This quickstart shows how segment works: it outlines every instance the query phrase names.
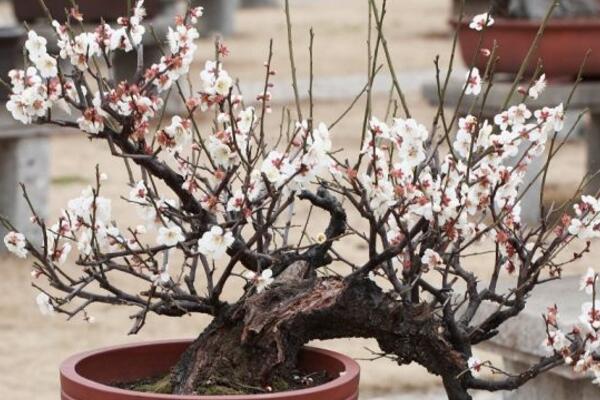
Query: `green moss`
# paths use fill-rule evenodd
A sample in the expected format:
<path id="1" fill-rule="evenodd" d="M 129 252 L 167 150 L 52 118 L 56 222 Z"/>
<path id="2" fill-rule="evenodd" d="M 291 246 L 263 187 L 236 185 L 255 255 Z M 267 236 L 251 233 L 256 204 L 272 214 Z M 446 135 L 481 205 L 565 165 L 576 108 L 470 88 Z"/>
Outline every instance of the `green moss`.
<path id="1" fill-rule="evenodd" d="M 246 393 L 226 386 L 218 385 L 213 385 L 211 386 L 204 386 L 198 389 L 198 393 L 204 395 L 242 395 Z"/>
<path id="2" fill-rule="evenodd" d="M 135 382 L 127 385 L 127 389 L 135 391 L 147 393 L 170 394 L 173 392 L 170 380 L 170 375 L 166 375 L 158 378 L 151 379 L 147 379 Z"/>
<path id="3" fill-rule="evenodd" d="M 273 379 L 272 386 L 272 387 L 275 392 L 280 392 L 290 390 L 290 385 L 288 381 L 281 377 L 277 377 Z"/>

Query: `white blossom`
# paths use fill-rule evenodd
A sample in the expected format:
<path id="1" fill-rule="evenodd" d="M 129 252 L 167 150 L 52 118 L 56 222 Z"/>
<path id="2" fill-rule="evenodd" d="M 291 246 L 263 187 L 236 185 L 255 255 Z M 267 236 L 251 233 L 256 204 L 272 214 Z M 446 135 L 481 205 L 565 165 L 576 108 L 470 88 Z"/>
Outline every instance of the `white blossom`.
<path id="1" fill-rule="evenodd" d="M 482 13 L 484 14 L 479 14 L 473 17 L 473 18 L 469 25 L 470 29 L 472 29 L 478 31 L 482 31 L 485 27 L 489 27 L 493 25 L 495 21 L 488 13 Z"/>
<path id="2" fill-rule="evenodd" d="M 467 83 L 466 81 L 465 95 L 473 95 L 477 96 L 481 93 L 482 85 L 482 79 L 479 72 L 479 68 L 473 67 L 472 70 L 468 71 L 466 77 Z"/>
<path id="3" fill-rule="evenodd" d="M 596 284 L 597 283 L 598 275 L 592 268 L 588 268 L 587 272 L 586 273 L 582 278 L 580 282 L 580 290 L 585 290 L 585 291 L 588 295 L 592 295 Z"/>
<path id="4" fill-rule="evenodd" d="M 158 235 L 156 240 L 157 244 L 166 246 L 170 247 L 174 246 L 179 243 L 185 241 L 185 236 L 182 231 L 180 227 L 176 225 L 169 227 L 160 227 L 158 231 Z"/>
<path id="5" fill-rule="evenodd" d="M 545 89 L 547 85 L 546 79 L 546 75 L 542 74 L 529 89 L 528 94 L 532 99 L 537 99 L 540 95 Z"/>
<path id="6" fill-rule="evenodd" d="M 4 239 L 4 243 L 8 251 L 14 254 L 20 258 L 25 258 L 29 252 L 26 248 L 27 243 L 24 235 L 17 232 L 11 231 L 5 235 Z"/>
<path id="7" fill-rule="evenodd" d="M 265 269 L 259 274 L 252 271 L 246 271 L 245 276 L 248 279 L 253 282 L 256 288 L 257 293 L 260 293 L 270 286 L 274 282 L 273 273 L 271 269 Z"/>
<path id="8" fill-rule="evenodd" d="M 221 258 L 225 255 L 226 251 L 234 242 L 234 238 L 231 232 L 224 232 L 220 226 L 216 225 L 211 228 L 211 230 L 204 233 L 198 241 L 198 251 L 203 254 L 216 260 Z"/>
<path id="9" fill-rule="evenodd" d="M 37 304 L 41 314 L 45 316 L 53 315 L 54 311 L 54 307 L 51 303 L 50 297 L 45 293 L 39 293 L 36 298 L 36 304 Z"/>

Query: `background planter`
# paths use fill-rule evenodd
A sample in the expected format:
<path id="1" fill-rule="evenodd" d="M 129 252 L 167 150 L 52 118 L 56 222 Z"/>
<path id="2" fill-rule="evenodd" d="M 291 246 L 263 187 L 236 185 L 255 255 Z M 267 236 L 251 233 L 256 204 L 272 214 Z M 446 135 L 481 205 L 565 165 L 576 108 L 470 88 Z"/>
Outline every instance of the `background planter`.
<path id="1" fill-rule="evenodd" d="M 307 389 L 261 395 L 233 396 L 185 396 L 142 393 L 119 389 L 106 385 L 112 382 L 132 381 L 146 377 L 151 377 L 166 373 L 176 363 L 183 352 L 191 342 L 189 339 L 179 341 L 161 341 L 112 347 L 75 355 L 64 362 L 60 367 L 61 393 L 61 400 L 261 400 L 356 400 L 358 396 L 359 368 L 358 364 L 350 358 L 330 351 L 306 347 L 300 355 L 299 365 L 308 371 L 320 371 L 325 370 L 333 376 L 339 377 L 323 385 Z"/>
<path id="2" fill-rule="evenodd" d="M 589 77 L 600 77 L 600 19 L 593 19 L 571 19 L 551 20 L 548 24 L 537 51 L 531 59 L 526 74 L 530 76 L 534 73 L 538 59 L 542 59 L 544 70 L 549 78 L 572 78 L 576 76 L 588 49 L 592 51 L 585 65 L 584 76 Z M 535 21 L 512 19 L 496 19 L 495 24 L 484 32 L 483 48 L 491 49 L 495 40 L 498 46 L 496 54 L 499 58 L 496 68 L 496 72 L 507 73 L 516 73 L 520 67 L 532 43 L 539 28 L 540 22 Z M 459 28 L 459 39 L 462 56 L 467 66 L 471 63 L 479 42 L 480 32 L 468 28 L 468 19 Z M 487 58 L 479 56 L 476 65 L 481 71 L 485 70 Z"/>
<path id="3" fill-rule="evenodd" d="M 108 21 L 113 21 L 121 16 L 128 15 L 127 4 L 127 0 L 78 0 L 77 2 L 86 22 L 98 22 L 103 18 Z M 32 21 L 41 18 L 45 18 L 44 12 L 38 0 L 13 0 L 14 9 L 17 19 L 23 21 Z M 71 8 L 71 4 L 70 0 L 44 0 L 53 17 L 62 22 L 65 18 L 65 9 Z M 161 9 L 163 0 L 146 0 L 144 4 L 147 11 L 148 18 L 155 16 Z"/>

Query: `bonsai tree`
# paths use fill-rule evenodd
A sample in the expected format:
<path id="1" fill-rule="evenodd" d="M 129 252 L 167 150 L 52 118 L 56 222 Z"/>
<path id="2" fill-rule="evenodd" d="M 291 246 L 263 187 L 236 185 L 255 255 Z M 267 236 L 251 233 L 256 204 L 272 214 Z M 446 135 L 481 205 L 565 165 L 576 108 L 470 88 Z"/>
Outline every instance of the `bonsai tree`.
<path id="1" fill-rule="evenodd" d="M 44 221 L 31 203 L 32 221 L 40 227 L 42 245 L 21 235 L 6 219 L 2 222 L 12 231 L 3 239 L 8 249 L 20 257 L 33 257 L 33 285 L 41 292 L 36 299 L 42 311 L 89 319 L 88 308 L 97 302 L 133 308 L 131 334 L 142 330 L 149 312 L 170 318 L 200 312 L 214 317 L 172 369 L 166 391 L 181 394 L 206 393 L 214 384 L 231 391 L 260 392 L 272 390 L 295 370 L 298 352 L 309 340 L 351 337 L 376 338 L 382 354 L 394 358 L 400 365 L 416 362 L 442 378 L 449 400 L 470 399 L 469 390 L 512 390 L 552 368 L 566 363 L 581 372 L 593 372 L 600 382 L 600 362 L 596 350 L 600 342 L 600 301 L 596 300 L 598 275 L 591 270 L 581 283 L 592 299 L 582 306 L 581 324 L 569 331 L 559 329 L 557 307 L 551 304 L 545 317 L 547 356 L 525 370 L 511 374 L 473 356 L 473 347 L 494 337 L 505 322 L 522 312 L 534 287 L 559 278 L 564 267 L 589 251 L 591 238 L 599 237 L 600 201 L 594 196 L 580 196 L 585 180 L 569 205 L 544 209 L 538 226 L 521 223 L 519 202 L 527 188 L 522 176 L 535 157 L 548 157 L 538 178 L 545 180 L 549 164 L 564 143 L 557 139 L 568 104 L 529 111 L 526 97 L 541 95 L 546 82 L 542 78 L 521 89 L 523 102 L 509 107 L 492 121 L 480 120 L 477 108 L 469 116 L 448 115 L 442 104 L 453 64 L 439 80 L 440 104 L 430 129 L 413 119 L 397 79 L 388 116 L 376 117 L 369 94 L 383 54 L 392 77 L 396 75 L 382 27 L 387 5 L 369 1 L 375 33 L 370 44 L 370 63 L 363 123 L 353 131 L 336 131 L 337 121 L 328 125 L 313 120 L 313 102 L 304 108 L 299 100 L 292 39 L 289 47 L 296 104 L 278 133 L 267 132 L 265 121 L 271 111 L 271 80 L 275 73 L 270 50 L 265 64 L 264 85 L 255 107 L 247 105 L 224 66 L 227 46 L 217 41 L 214 60 L 207 61 L 200 75 L 200 85 L 187 97 L 181 87 L 195 55 L 196 23 L 203 10 L 194 8 L 177 18 L 168 34 L 160 63 L 143 70 L 144 1 L 137 1 L 129 17 L 120 18 L 118 28 L 102 24 L 93 32 L 80 32 L 75 10 L 64 25 L 54 21 L 60 54 L 49 54 L 45 40 L 30 30 L 25 48 L 29 66 L 9 73 L 12 94 L 6 107 L 18 121 L 76 128 L 92 140 L 104 141 L 117 160 L 125 160 L 130 186 L 123 199 L 140 219 L 137 227 L 122 226 L 111 213 L 111 200 L 103 196 L 104 173 L 97 167 L 95 183 L 67 204 L 57 221 Z M 493 49 L 482 49 L 481 54 L 489 57 L 488 71 L 469 70 L 464 88 L 465 100 L 485 100 L 494 58 Z M 132 84 L 110 80 L 111 52 L 137 52 L 139 67 Z M 491 279 L 479 277 L 465 266 L 465 260 L 483 250 L 494 255 L 489 267 Z M 367 250 L 352 257 L 339 251 L 339 244 L 349 240 L 363 241 Z M 165 116 L 165 101 L 179 95 L 186 109 L 181 115 Z M 353 153 L 338 152 L 345 135 L 359 135 L 361 146 Z M 473 21 L 473 29 L 483 30 L 494 21 L 489 15 Z M 521 148 L 527 150 L 515 166 L 503 163 Z M 482 302 L 492 302 L 498 309 L 488 315 L 479 315 Z M 310 204 L 310 214 L 295 214 L 299 203 Z M 500 379 L 479 376 L 482 369 L 492 369 Z M 238 297 L 228 301 L 222 294 L 237 287 Z M 200 124 L 199 114 L 215 116 L 211 124 Z M 314 231 L 316 220 L 327 220 L 324 231 Z M 512 283 L 509 290 L 499 290 L 501 279 Z M 71 111 L 71 117 L 60 117 L 59 108 Z"/>

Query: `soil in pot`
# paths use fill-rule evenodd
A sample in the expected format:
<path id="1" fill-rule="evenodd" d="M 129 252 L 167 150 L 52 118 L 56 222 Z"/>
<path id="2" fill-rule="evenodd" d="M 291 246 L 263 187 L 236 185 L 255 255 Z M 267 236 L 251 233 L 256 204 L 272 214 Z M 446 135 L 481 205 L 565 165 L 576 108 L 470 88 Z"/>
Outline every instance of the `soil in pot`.
<path id="1" fill-rule="evenodd" d="M 259 388 L 246 386 L 225 378 L 212 384 L 198 387 L 195 392 L 200 395 L 244 395 L 261 394 L 273 392 L 281 392 L 311 388 L 327 383 L 333 379 L 326 371 L 310 372 L 299 370 L 290 375 L 277 377 L 273 382 L 273 387 L 267 388 Z M 169 374 L 145 378 L 130 382 L 120 383 L 116 383 L 112 386 L 119 388 L 134 391 L 147 393 L 172 394 L 172 388 Z"/>

